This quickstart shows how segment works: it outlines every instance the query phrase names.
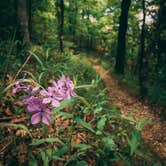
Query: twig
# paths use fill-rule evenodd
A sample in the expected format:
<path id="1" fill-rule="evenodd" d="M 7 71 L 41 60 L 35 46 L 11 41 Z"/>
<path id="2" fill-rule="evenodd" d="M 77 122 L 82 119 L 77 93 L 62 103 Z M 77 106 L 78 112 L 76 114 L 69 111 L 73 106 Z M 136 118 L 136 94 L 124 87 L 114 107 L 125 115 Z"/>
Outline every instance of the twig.
<path id="1" fill-rule="evenodd" d="M 21 67 L 16 74 L 13 81 L 15 81 L 15 80 L 23 69 L 29 60 L 31 58 L 32 54 L 29 54 L 29 55 Z"/>

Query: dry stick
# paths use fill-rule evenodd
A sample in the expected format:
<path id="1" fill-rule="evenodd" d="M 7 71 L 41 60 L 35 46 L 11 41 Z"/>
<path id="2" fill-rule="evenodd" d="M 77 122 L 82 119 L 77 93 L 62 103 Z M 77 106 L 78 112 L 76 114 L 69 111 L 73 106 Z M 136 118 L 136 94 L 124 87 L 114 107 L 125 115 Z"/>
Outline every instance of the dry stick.
<path id="1" fill-rule="evenodd" d="M 32 54 L 30 54 L 25 61 L 21 67 L 16 74 L 13 81 L 15 81 L 15 80 L 23 69 L 29 60 L 31 58 Z"/>

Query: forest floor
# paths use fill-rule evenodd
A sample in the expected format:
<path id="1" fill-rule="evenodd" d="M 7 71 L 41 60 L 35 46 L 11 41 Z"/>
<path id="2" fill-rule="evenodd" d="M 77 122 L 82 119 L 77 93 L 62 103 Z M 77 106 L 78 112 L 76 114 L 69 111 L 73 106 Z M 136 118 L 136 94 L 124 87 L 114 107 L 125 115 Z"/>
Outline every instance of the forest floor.
<path id="1" fill-rule="evenodd" d="M 105 69 L 99 64 L 98 59 L 90 59 L 93 64 L 93 66 L 96 71 L 101 77 L 103 81 L 106 88 L 108 94 L 111 99 L 116 107 L 120 110 L 122 115 L 128 115 L 131 111 L 136 110 L 132 115 L 135 118 L 139 120 L 146 118 L 151 121 L 155 122 L 155 124 L 148 124 L 144 126 L 141 134 L 145 145 L 147 146 L 149 150 L 161 158 L 161 160 L 162 160 L 166 161 L 166 121 L 162 121 L 157 115 L 152 112 L 151 107 L 151 106 L 140 101 L 135 97 L 130 94 L 126 89 L 120 85 L 118 80 L 107 70 Z"/>

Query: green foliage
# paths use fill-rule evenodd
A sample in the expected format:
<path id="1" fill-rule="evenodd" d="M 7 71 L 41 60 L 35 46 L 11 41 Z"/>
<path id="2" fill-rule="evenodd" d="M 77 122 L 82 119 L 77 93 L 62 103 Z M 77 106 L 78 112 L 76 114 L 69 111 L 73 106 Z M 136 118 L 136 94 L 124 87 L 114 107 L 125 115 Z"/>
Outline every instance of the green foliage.
<path id="1" fill-rule="evenodd" d="M 77 117 L 76 116 L 76 120 L 77 124 L 82 126 L 86 129 L 90 130 L 91 132 L 95 133 L 95 132 L 90 124 L 89 124 L 81 119 Z"/>
<path id="2" fill-rule="evenodd" d="M 90 65 L 85 58 L 81 58 L 76 55 L 71 55 L 67 57 L 60 56 L 56 59 L 51 59 L 44 63 L 41 55 L 34 53 L 37 65 L 36 72 L 32 72 L 36 81 L 39 76 L 42 85 L 46 87 L 44 80 L 49 79 L 55 76 L 61 76 L 61 70 L 66 75 L 73 77 L 75 81 L 78 97 L 70 100 L 63 101 L 60 107 L 55 109 L 55 116 L 53 116 L 52 121 L 55 122 L 55 130 L 57 137 L 50 133 L 45 134 L 49 130 L 41 125 L 39 135 L 40 135 L 40 139 L 33 138 L 29 144 L 31 149 L 28 153 L 29 158 L 33 160 L 28 164 L 33 165 L 38 163 L 37 158 L 41 160 L 43 165 L 48 165 L 56 161 L 60 161 L 64 164 L 69 165 L 77 165 L 88 164 L 89 159 L 88 155 L 92 153 L 92 158 L 96 163 L 101 164 L 109 165 L 109 163 L 120 160 L 124 160 L 125 162 L 131 158 L 136 158 L 135 155 L 139 155 L 137 151 L 141 145 L 140 140 L 140 132 L 143 125 L 131 118 L 121 117 L 118 111 L 110 103 L 105 94 L 105 90 L 101 90 L 103 87 L 101 80 L 96 74 Z M 56 121 L 62 117 L 71 122 L 68 125 L 67 129 L 64 128 L 62 122 L 61 126 L 56 125 Z M 135 130 L 130 124 L 131 121 L 136 123 L 137 128 Z M 82 141 L 78 138 L 76 137 L 79 133 L 84 135 Z M 124 145 L 120 137 L 125 136 L 126 143 Z M 77 138 L 81 142 L 73 142 L 73 136 Z M 36 147 L 37 148 L 41 149 L 40 153 L 35 152 Z M 45 73 L 41 78 L 40 71 Z M 56 64 L 50 64 L 55 60 L 56 60 Z M 69 159 L 66 159 L 65 155 L 69 155 Z M 73 67 L 73 62 L 77 65 Z M 119 151 L 116 151 L 117 147 L 119 147 Z M 23 127 L 27 132 L 29 130 Z M 42 147 L 46 147 L 44 151 Z M 122 129 L 119 130 L 119 125 Z M 46 73 L 53 73 L 51 75 Z"/>
<path id="3" fill-rule="evenodd" d="M 22 163 L 30 166 L 44 165 L 44 166 L 55 165 L 55 163 L 62 162 L 59 164 L 72 166 L 88 165 L 91 162 L 97 165 L 116 165 L 118 162 L 122 162 L 123 165 L 138 165 L 139 162 L 143 165 L 154 165 L 153 162 L 155 159 L 147 159 L 146 155 L 142 151 L 142 149 L 146 152 L 144 149 L 141 138 L 141 129 L 148 122 L 144 118 L 142 121 L 138 121 L 129 116 L 121 116 L 120 112 L 113 106 L 112 102 L 107 97 L 101 78 L 94 71 L 88 59 L 85 57 L 85 50 L 90 52 L 86 56 L 90 56 L 92 50 L 97 52 L 93 53 L 93 56 L 99 56 L 101 59 L 100 63 L 111 72 L 115 63 L 116 49 L 117 50 L 117 30 L 119 25 L 120 1 L 115 0 L 87 0 L 82 2 L 81 0 L 71 0 L 64 1 L 66 10 L 64 10 L 64 29 L 62 39 L 64 44 L 64 50 L 62 54 L 57 51 L 58 48 L 59 39 L 58 39 L 58 20 L 57 21 L 55 1 L 51 0 L 32 0 L 31 12 L 32 12 L 28 20 L 31 25 L 30 30 L 31 44 L 28 47 L 23 47 L 24 44 L 20 38 L 20 30 L 17 22 L 17 4 L 14 0 L 0 2 L 0 20 L 2 25 L 0 28 L 0 91 L 1 103 L 0 103 L 0 114 L 7 116 L 5 110 L 8 108 L 11 110 L 11 115 L 9 115 L 9 120 L 12 115 L 15 118 L 15 116 L 24 114 L 24 108 L 14 104 L 19 98 L 15 99 L 10 91 L 17 78 L 21 78 L 25 73 L 30 79 L 25 79 L 25 81 L 33 83 L 34 85 L 40 86 L 41 88 L 47 87 L 49 83 L 45 80 L 56 79 L 64 74 L 70 76 L 74 80 L 75 88 L 78 95 L 77 98 L 61 102 L 61 106 L 55 109 L 52 117 L 52 124 L 49 129 L 39 125 L 36 128 L 26 124 L 27 121 L 22 124 L 6 123 L 0 123 L 0 145 L 4 138 L 10 136 L 10 132 L 16 138 L 16 141 L 25 143 L 28 148 L 25 163 Z M 159 7 L 159 3 L 153 0 L 147 3 L 147 12 L 153 16 L 153 23 L 146 25 L 145 51 L 149 57 L 149 80 L 148 81 L 149 97 L 153 101 L 158 103 L 165 104 L 166 95 L 165 90 L 165 64 L 163 62 L 160 66 L 158 53 L 161 51 L 161 60 L 164 62 L 165 53 L 162 47 L 160 50 L 156 44 L 159 36 L 162 42 L 159 48 L 164 42 L 165 33 L 162 27 L 157 28 L 158 18 L 157 11 L 151 11 L 149 8 L 151 5 L 158 5 L 156 7 Z M 137 75 L 137 57 L 140 45 L 140 18 L 138 18 L 141 10 L 141 1 L 133 1 L 129 12 L 129 26 L 126 39 L 126 75 L 118 79 L 136 94 L 139 88 Z M 5 157 L 5 165 L 19 165 L 17 156 L 12 155 L 10 157 L 8 155 Z M 15 149 L 18 146 L 16 142 L 13 142 L 6 146 L 3 152 L 6 155 L 10 151 L 13 152 L 12 149 Z M 27 136 L 23 137 L 16 134 L 17 128 L 27 132 Z M 157 29 L 161 28 L 162 36 L 157 35 Z M 27 63 L 26 60 L 29 55 L 32 55 Z M 164 27 L 165 25 L 164 20 L 160 25 Z M 25 61 L 26 62 L 21 71 L 19 71 Z M 29 120 L 29 117 L 26 117 L 26 120 Z M 57 121 L 60 120 L 60 126 Z M 4 121 L 3 116 L 1 120 Z"/>
<path id="4" fill-rule="evenodd" d="M 40 145 L 44 143 L 53 143 L 57 142 L 63 145 L 64 144 L 60 139 L 56 138 L 43 138 L 45 139 L 35 140 L 34 141 L 31 145 L 30 143 L 31 146 L 36 146 Z"/>

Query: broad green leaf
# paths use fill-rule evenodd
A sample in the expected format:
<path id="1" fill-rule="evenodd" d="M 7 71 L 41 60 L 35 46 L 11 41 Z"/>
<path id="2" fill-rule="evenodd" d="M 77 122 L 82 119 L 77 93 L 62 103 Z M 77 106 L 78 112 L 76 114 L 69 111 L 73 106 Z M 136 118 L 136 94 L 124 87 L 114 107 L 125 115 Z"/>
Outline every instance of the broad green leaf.
<path id="1" fill-rule="evenodd" d="M 102 135 L 102 132 L 99 130 L 97 130 L 96 133 L 96 135 Z"/>
<path id="2" fill-rule="evenodd" d="M 98 121 L 97 126 L 98 130 L 103 131 L 105 124 L 107 120 L 106 116 L 104 116 L 106 115 L 102 116 L 100 120 Z"/>
<path id="3" fill-rule="evenodd" d="M 102 107 L 97 107 L 97 108 L 93 110 L 94 114 L 100 113 L 103 109 Z"/>
<path id="4" fill-rule="evenodd" d="M 106 137 L 105 136 L 102 140 L 105 144 L 111 146 L 113 148 L 115 148 L 117 146 L 114 141 L 112 137 L 110 136 Z"/>

